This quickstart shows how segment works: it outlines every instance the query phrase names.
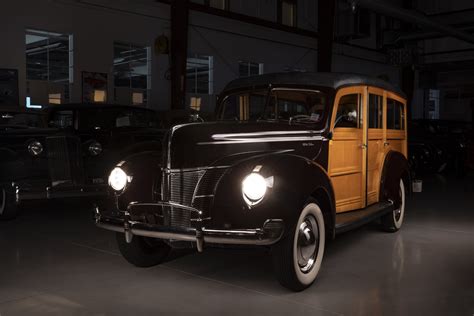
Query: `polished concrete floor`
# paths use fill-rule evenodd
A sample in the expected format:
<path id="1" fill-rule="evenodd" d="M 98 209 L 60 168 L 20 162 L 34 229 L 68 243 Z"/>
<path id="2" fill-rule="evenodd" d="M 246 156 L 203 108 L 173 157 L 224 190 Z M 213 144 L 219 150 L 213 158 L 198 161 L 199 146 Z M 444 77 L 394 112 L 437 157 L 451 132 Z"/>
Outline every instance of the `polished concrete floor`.
<path id="1" fill-rule="evenodd" d="M 474 175 L 470 174 L 461 180 L 453 177 L 431 176 L 424 180 L 424 193 L 414 195 L 408 202 L 405 226 L 396 234 L 381 233 L 374 224 L 342 235 L 328 245 L 321 271 L 316 283 L 304 292 L 292 293 L 279 286 L 272 274 L 271 262 L 267 253 L 260 249 L 209 249 L 202 254 L 192 253 L 177 253 L 168 263 L 152 268 L 142 269 L 131 266 L 118 255 L 113 234 L 93 227 L 90 213 L 75 203 L 26 210 L 16 221 L 0 223 L 0 316 L 21 315 L 208 315 L 222 314 L 237 315 L 474 315 Z"/>

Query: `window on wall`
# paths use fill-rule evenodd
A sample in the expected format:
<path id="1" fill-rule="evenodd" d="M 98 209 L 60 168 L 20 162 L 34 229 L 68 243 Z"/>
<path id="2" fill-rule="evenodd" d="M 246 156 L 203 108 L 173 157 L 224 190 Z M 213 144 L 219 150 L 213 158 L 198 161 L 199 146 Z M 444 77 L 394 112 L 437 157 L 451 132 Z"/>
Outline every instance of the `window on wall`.
<path id="1" fill-rule="evenodd" d="M 68 34 L 64 34 L 44 31 L 40 30 L 27 29 L 25 35 L 25 41 L 27 90 L 26 92 L 28 104 L 43 105 L 67 103 L 70 99 L 70 86 L 73 82 L 73 36 Z"/>
<path id="2" fill-rule="evenodd" d="M 228 4 L 228 0 L 206 0 L 205 3 L 207 6 L 218 9 L 224 10 L 228 10 L 229 6 Z"/>
<path id="3" fill-rule="evenodd" d="M 114 81 L 114 92 L 115 102 L 120 104 L 147 105 L 148 96 L 151 85 L 151 56 L 150 47 L 120 42 L 114 42 L 114 61 L 113 65 Z"/>
<path id="4" fill-rule="evenodd" d="M 195 94 L 213 94 L 213 56 L 196 56 L 194 57 L 188 57 L 187 62 L 187 76 L 186 89 L 188 93 Z"/>
<path id="5" fill-rule="evenodd" d="M 297 8 L 297 0 L 278 0 L 278 22 L 284 25 L 295 27 L 296 26 Z"/>
<path id="6" fill-rule="evenodd" d="M 369 94 L 369 128 L 373 128 L 378 129 L 383 128 L 383 97 L 379 95 L 371 94 Z"/>
<path id="7" fill-rule="evenodd" d="M 239 77 L 245 77 L 263 74 L 263 63 L 256 63 L 245 61 L 239 61 Z"/>
<path id="8" fill-rule="evenodd" d="M 387 129 L 400 130 L 404 130 L 405 126 L 404 111 L 404 106 L 401 102 L 388 98 L 387 101 Z"/>

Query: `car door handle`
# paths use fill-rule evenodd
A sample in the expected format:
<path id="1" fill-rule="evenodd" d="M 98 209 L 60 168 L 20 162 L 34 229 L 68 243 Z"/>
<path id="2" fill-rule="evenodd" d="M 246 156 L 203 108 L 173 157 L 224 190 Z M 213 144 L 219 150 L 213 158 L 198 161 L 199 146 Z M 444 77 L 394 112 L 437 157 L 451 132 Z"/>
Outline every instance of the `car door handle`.
<path id="1" fill-rule="evenodd" d="M 389 146 L 391 144 L 388 142 L 384 142 L 384 146 Z"/>
<path id="2" fill-rule="evenodd" d="M 365 144 L 361 144 L 360 147 L 362 149 L 367 149 L 367 145 Z"/>

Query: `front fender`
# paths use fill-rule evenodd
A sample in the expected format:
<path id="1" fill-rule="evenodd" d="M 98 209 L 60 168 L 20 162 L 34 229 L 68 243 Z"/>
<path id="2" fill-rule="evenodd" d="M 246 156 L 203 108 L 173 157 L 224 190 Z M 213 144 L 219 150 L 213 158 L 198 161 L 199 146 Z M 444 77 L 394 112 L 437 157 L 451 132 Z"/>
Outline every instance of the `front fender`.
<path id="1" fill-rule="evenodd" d="M 129 156 L 122 161 L 118 163 L 118 166 L 124 170 L 132 179 L 123 192 L 118 194 L 114 193 L 117 197 L 117 205 L 120 210 L 125 210 L 130 202 L 138 201 L 143 202 L 152 202 L 157 200 L 157 188 L 159 188 L 161 184 L 161 167 L 160 162 L 162 159 L 162 153 L 158 151 L 148 151 Z"/>
<path id="2" fill-rule="evenodd" d="M 314 162 L 303 157 L 287 154 L 275 154 L 248 159 L 233 166 L 224 174 L 216 188 L 214 202 L 210 215 L 213 228 L 236 229 L 262 227 L 263 223 L 268 219 L 282 219 L 286 227 L 290 227 L 295 224 L 301 211 L 310 198 L 317 199 L 325 214 L 326 224 L 332 229 L 334 223 L 335 209 L 334 194 L 330 179 L 324 169 Z M 259 173 L 266 178 L 273 177 L 273 187 L 268 189 L 264 199 L 257 205 L 249 208 L 243 198 L 241 189 L 242 181 L 258 165 L 262 166 Z"/>

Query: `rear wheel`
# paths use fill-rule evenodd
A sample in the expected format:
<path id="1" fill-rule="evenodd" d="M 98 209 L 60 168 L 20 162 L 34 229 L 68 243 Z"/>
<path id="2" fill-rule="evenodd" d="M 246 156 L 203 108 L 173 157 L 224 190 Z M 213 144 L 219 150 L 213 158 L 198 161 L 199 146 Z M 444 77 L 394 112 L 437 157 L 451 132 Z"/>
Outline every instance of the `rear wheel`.
<path id="1" fill-rule="evenodd" d="M 138 267 L 149 267 L 157 265 L 163 262 L 167 257 L 171 249 L 170 246 L 161 240 L 157 239 L 138 236 L 134 236 L 131 242 L 127 244 L 124 233 L 116 233 L 116 238 L 119 250 L 123 257 L 130 263 Z"/>
<path id="2" fill-rule="evenodd" d="M 18 212 L 18 207 L 16 204 L 9 195 L 4 188 L 0 187 L 0 220 L 8 220 L 12 219 L 16 217 Z"/>
<path id="3" fill-rule="evenodd" d="M 405 188 L 403 180 L 401 178 L 399 188 L 399 205 L 394 210 L 394 211 L 386 215 L 381 218 L 382 228 L 385 231 L 390 232 L 394 232 L 398 231 L 401 227 L 404 219 L 405 207 Z"/>
<path id="4" fill-rule="evenodd" d="M 304 207 L 296 224 L 288 233 L 286 237 L 272 248 L 272 254 L 275 272 L 279 282 L 284 286 L 294 291 L 300 291 L 310 286 L 316 278 L 320 269 L 325 247 L 325 233 L 324 218 L 321 210 L 316 203 L 312 202 Z"/>

